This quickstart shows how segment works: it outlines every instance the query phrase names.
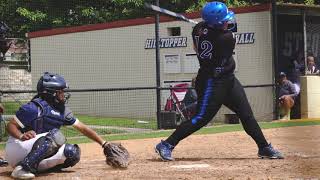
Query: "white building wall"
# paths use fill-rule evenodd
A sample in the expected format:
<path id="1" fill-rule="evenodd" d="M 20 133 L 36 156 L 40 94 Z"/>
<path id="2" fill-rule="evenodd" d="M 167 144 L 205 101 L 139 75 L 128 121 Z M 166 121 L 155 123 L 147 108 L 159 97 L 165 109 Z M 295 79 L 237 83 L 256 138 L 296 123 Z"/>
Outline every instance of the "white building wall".
<path id="1" fill-rule="evenodd" d="M 144 49 L 146 39 L 154 38 L 154 24 L 133 26 L 101 30 L 82 32 L 41 37 L 31 39 L 32 75 L 32 80 L 34 89 L 39 76 L 45 71 L 51 71 L 64 75 L 72 89 L 93 88 L 116 88 L 135 87 L 156 86 L 155 49 Z M 271 18 L 269 10 L 264 12 L 246 13 L 237 15 L 238 27 L 238 33 L 255 32 L 255 40 L 254 44 L 244 44 L 236 46 L 236 50 L 238 62 L 238 70 L 236 74 L 241 82 L 245 85 L 272 84 L 272 71 L 271 24 Z M 125 116 L 136 117 L 155 117 L 156 107 L 156 97 L 155 90 L 138 91 L 74 93 L 70 101 L 72 108 L 76 113 L 122 117 Z M 168 74 L 164 73 L 164 54 L 176 54 L 180 55 L 182 67 L 184 63 L 185 54 L 194 53 L 192 45 L 191 33 L 193 25 L 182 21 L 173 21 L 160 24 L 160 38 L 168 37 L 167 27 L 181 27 L 181 37 L 187 37 L 187 47 L 175 48 L 161 48 L 161 82 L 168 81 L 172 81 L 191 80 L 195 73 L 188 73 Z M 253 89 L 246 89 L 248 97 L 258 118 L 262 114 L 271 113 L 267 118 L 272 117 L 272 88 L 255 88 Z M 217 117 L 220 119 L 227 111 L 222 108 Z M 161 98 L 164 101 L 166 97 Z M 260 102 L 262 96 L 263 102 Z M 263 109 L 260 108 L 263 103 Z"/>
<path id="2" fill-rule="evenodd" d="M 153 31 L 153 25 L 142 25 L 140 26 L 130 26 L 130 27 L 66 34 L 31 39 L 32 72 L 33 82 L 36 82 L 43 71 L 49 71 L 56 72 L 64 76 L 68 82 L 71 89 L 96 88 L 115 88 L 155 86 L 155 58 L 154 51 L 145 52 L 144 47 L 145 39 L 149 38 Z M 70 104 L 75 112 L 85 114 L 116 116 L 145 116 L 151 116 L 148 114 L 154 114 L 156 107 L 153 97 L 154 91 L 150 90 L 148 92 L 142 93 L 138 91 L 131 92 L 87 93 L 89 95 L 83 95 L 84 93 L 75 93 L 70 100 Z M 129 95 L 135 98 L 131 103 L 128 102 Z"/>
<path id="3" fill-rule="evenodd" d="M 236 45 L 236 49 L 238 62 L 238 71 L 236 74 L 238 78 L 243 85 L 250 85 L 273 84 L 273 70 L 272 47 L 272 39 L 271 16 L 271 12 L 265 11 L 266 12 L 246 13 L 237 15 L 238 25 L 238 32 L 255 32 L 255 42 L 252 44 L 242 44 Z M 255 115 L 258 120 L 271 120 L 273 115 L 273 90 L 272 86 L 267 88 L 246 88 L 247 95 L 252 108 Z"/>

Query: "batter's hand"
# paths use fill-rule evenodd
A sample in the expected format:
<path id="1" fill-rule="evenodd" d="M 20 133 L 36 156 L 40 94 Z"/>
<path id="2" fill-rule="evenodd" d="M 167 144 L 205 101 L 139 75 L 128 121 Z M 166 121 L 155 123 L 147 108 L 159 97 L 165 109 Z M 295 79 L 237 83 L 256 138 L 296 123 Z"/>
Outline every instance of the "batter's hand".
<path id="1" fill-rule="evenodd" d="M 31 139 L 35 137 L 36 137 L 36 135 L 35 131 L 31 130 L 29 131 L 28 131 L 22 134 L 20 138 L 20 140 L 24 141 L 27 140 Z"/>

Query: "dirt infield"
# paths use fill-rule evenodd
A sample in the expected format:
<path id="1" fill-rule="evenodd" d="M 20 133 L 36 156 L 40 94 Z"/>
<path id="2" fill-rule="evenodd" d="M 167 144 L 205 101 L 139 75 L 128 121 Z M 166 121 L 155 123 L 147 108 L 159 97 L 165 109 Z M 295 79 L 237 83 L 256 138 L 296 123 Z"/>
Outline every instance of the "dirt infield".
<path id="1" fill-rule="evenodd" d="M 257 158 L 257 149 L 255 143 L 243 132 L 237 132 L 208 135 L 192 135 L 180 143 L 176 148 L 173 155 L 177 159 L 172 162 L 162 162 L 154 152 L 154 145 L 159 142 L 160 138 L 152 139 L 133 140 L 121 141 L 129 150 L 132 156 L 131 164 L 127 170 L 116 170 L 106 165 L 104 159 L 101 148 L 96 144 L 91 143 L 80 145 L 82 150 L 81 160 L 79 164 L 62 172 L 54 173 L 39 174 L 37 179 L 97 179 L 185 179 L 297 179 L 320 179 L 320 126 L 303 126 L 299 127 L 293 127 L 263 130 L 267 139 L 285 155 L 285 160 L 269 160 Z M 11 167 L 0 167 L 0 179 L 10 179 Z M 5 152 L 0 152 L 1 157 Z"/>

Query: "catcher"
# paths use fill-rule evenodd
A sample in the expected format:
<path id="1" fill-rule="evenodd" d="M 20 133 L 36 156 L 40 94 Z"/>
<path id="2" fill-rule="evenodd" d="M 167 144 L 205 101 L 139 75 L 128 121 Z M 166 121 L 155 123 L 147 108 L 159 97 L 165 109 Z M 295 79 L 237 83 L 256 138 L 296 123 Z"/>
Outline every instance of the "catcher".
<path id="1" fill-rule="evenodd" d="M 0 157 L 0 167 L 5 166 L 9 165 L 8 164 L 8 162 L 4 159 Z M 2 114 L 4 113 L 4 107 L 1 103 L 0 106 L 0 122 L 5 120 L 2 118 Z M 1 128 L 0 132 L 2 130 Z"/>
<path id="2" fill-rule="evenodd" d="M 129 153 L 123 146 L 112 143 L 108 143 L 104 140 L 94 131 L 74 117 L 70 109 L 64 105 L 71 95 L 65 91 L 68 87 L 64 78 L 57 74 L 45 72 L 41 77 L 37 85 L 37 95 L 29 102 L 21 106 L 14 117 L 8 124 L 7 129 L 10 136 L 6 144 L 6 158 L 8 162 L 14 169 L 11 176 L 18 179 L 30 179 L 35 177 L 35 173 L 48 170 L 60 170 L 68 167 L 72 167 L 80 161 L 80 149 L 78 145 L 74 144 L 67 144 L 66 139 L 62 132 L 59 130 L 61 126 L 67 125 L 71 125 L 84 135 L 101 145 L 106 157 L 107 164 L 117 168 L 126 168 L 129 163 Z"/>

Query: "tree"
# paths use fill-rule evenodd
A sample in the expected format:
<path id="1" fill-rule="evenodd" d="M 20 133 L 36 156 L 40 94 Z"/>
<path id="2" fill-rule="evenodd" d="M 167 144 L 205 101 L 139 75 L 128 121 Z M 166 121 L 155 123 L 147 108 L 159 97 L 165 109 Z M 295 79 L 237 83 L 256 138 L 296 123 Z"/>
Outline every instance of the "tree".
<path id="1" fill-rule="evenodd" d="M 0 0 L 0 20 L 6 22 L 12 30 L 12 36 L 17 37 L 24 37 L 25 33 L 28 32 L 54 28 L 108 22 L 117 20 L 151 16 L 153 13 L 144 9 L 144 2 L 154 3 L 154 0 L 89 0 L 38 0 Z M 200 10 L 208 0 L 172 0 L 162 1 L 160 0 L 160 6 L 179 13 L 191 12 Z M 245 6 L 260 3 L 270 2 L 270 0 L 219 0 L 226 3 L 228 6 L 233 7 Z M 305 3 L 309 5 L 318 4 L 320 0 L 282 0 L 277 2 Z"/>

